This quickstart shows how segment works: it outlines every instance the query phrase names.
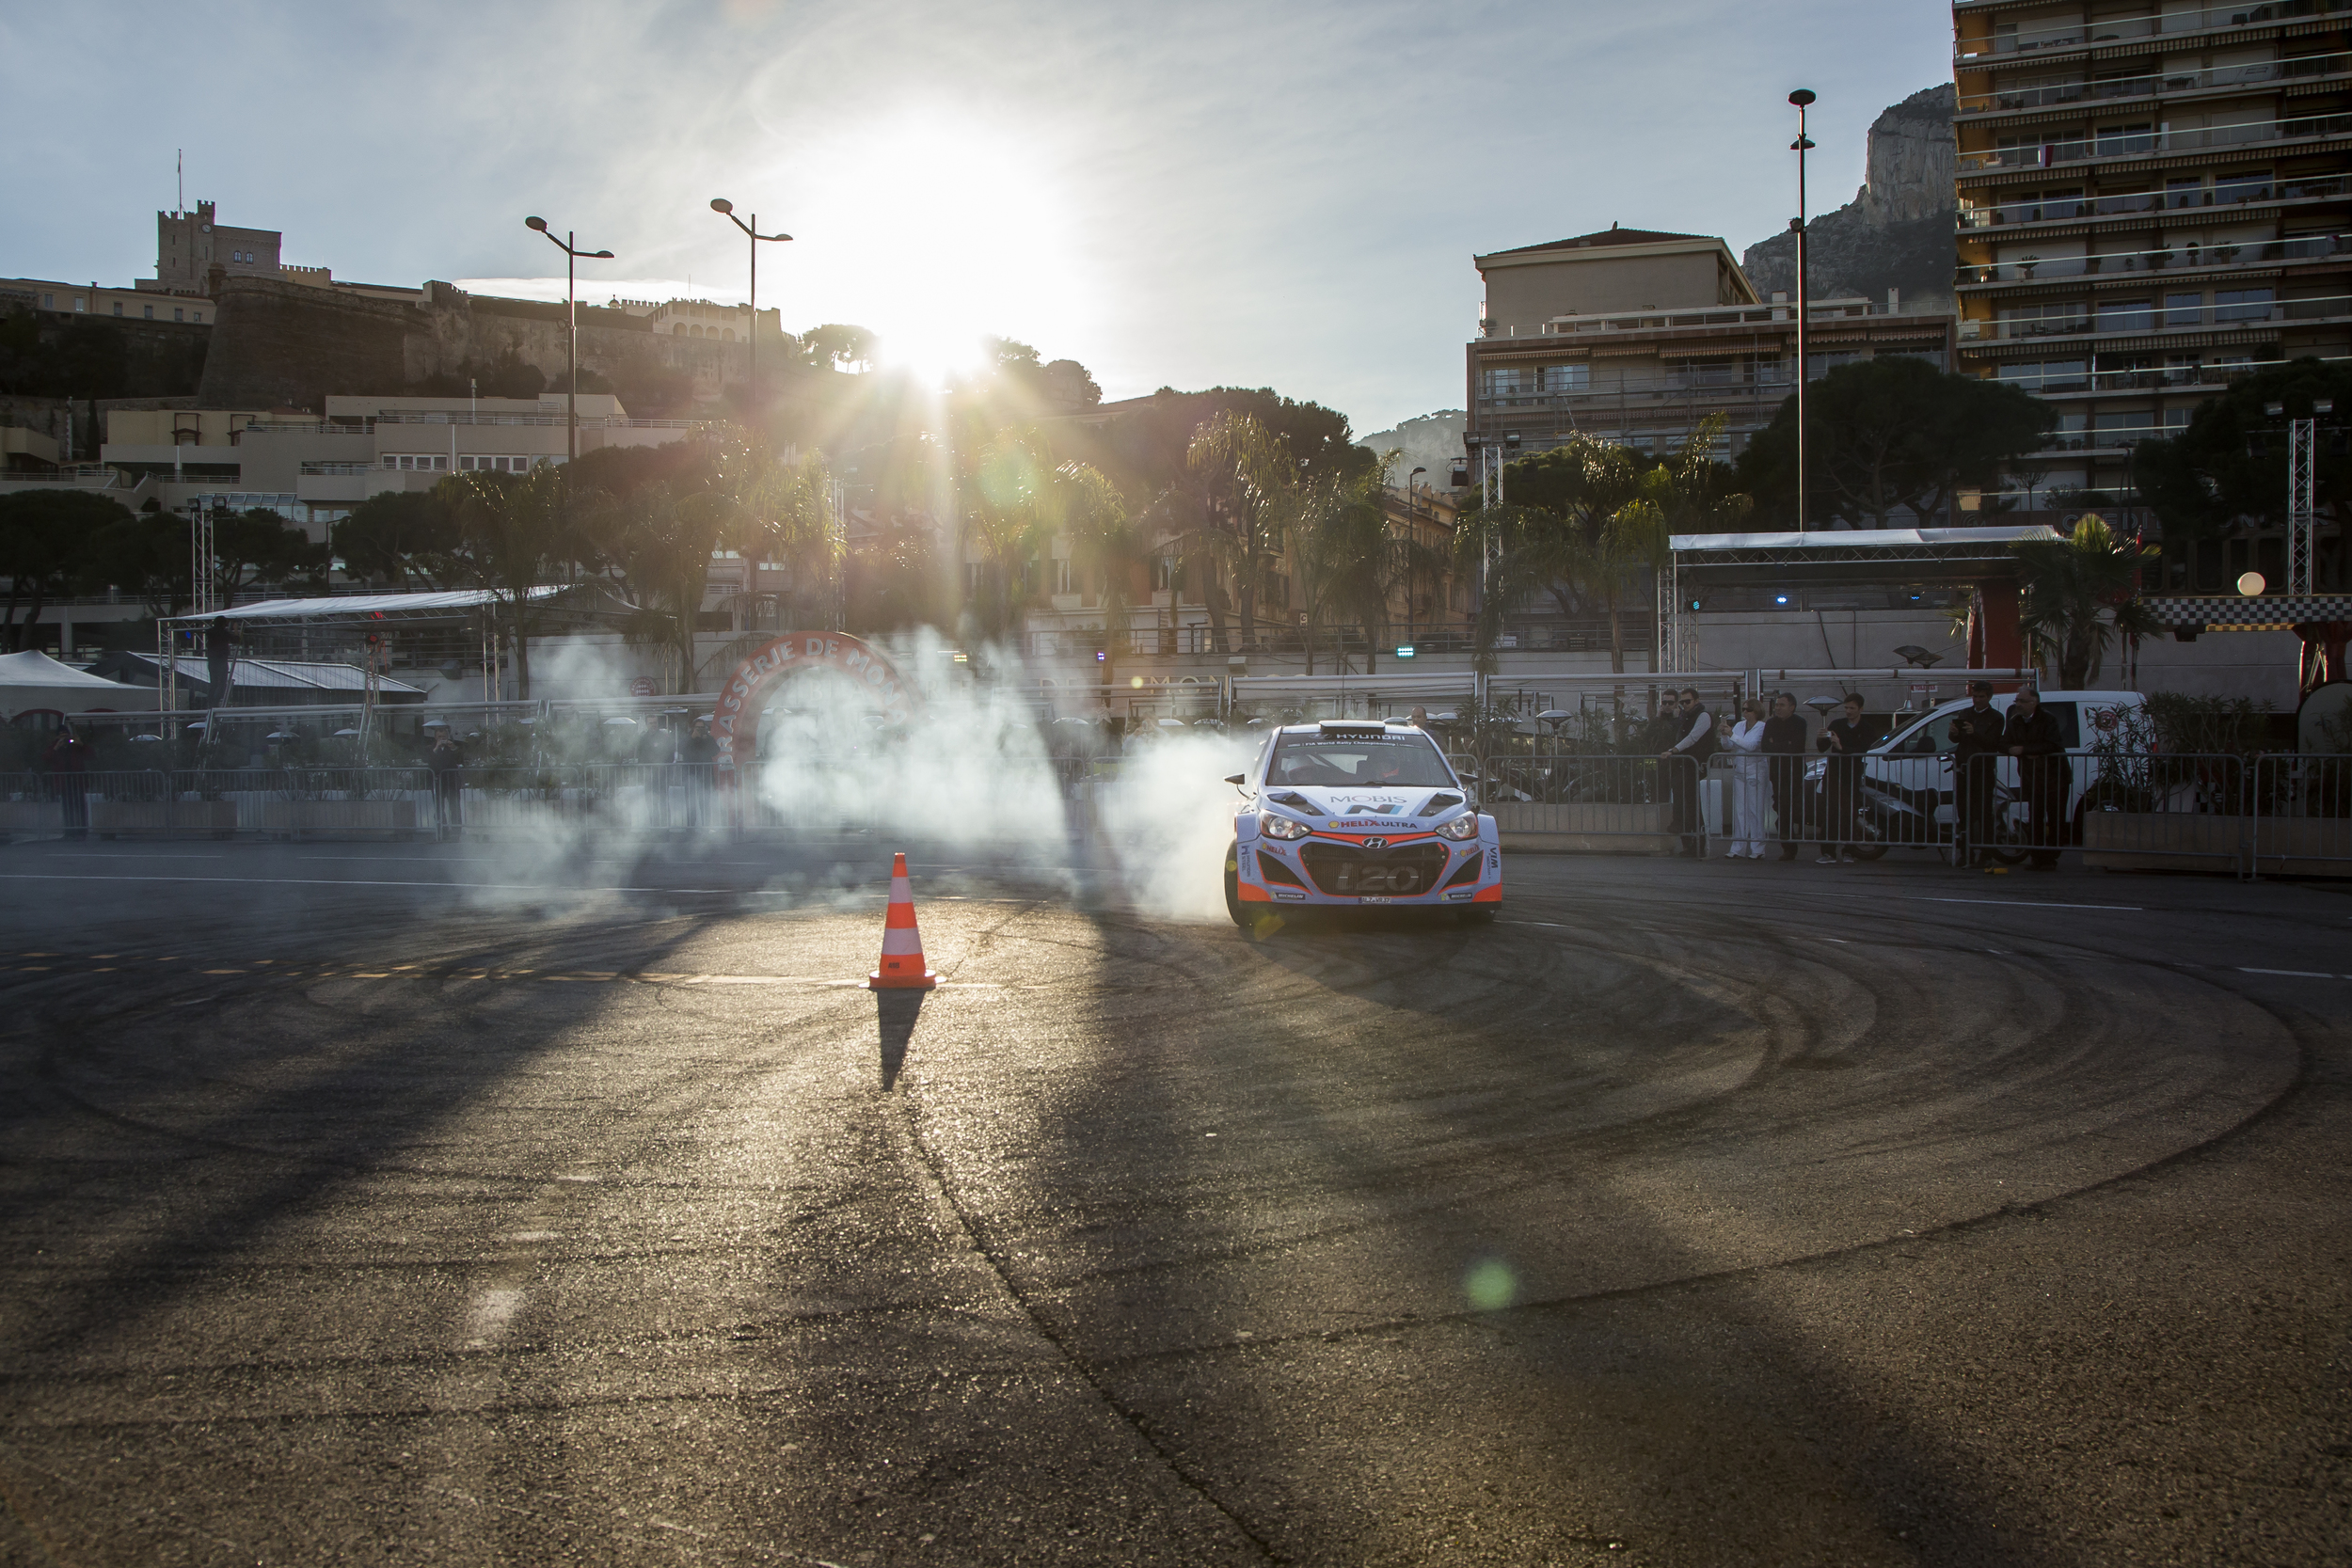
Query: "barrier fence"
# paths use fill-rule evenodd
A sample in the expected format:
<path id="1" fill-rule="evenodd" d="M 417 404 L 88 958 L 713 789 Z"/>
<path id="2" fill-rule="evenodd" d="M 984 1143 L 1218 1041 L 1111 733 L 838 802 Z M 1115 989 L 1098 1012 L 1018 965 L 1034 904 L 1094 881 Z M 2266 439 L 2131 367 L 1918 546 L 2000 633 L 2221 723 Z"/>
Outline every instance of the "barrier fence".
<path id="1" fill-rule="evenodd" d="M 2239 755 L 2078 750 L 2038 759 L 1873 753 L 1840 764 L 1813 753 L 1758 758 L 1743 782 L 1740 758 L 1719 752 L 1704 768 L 1690 759 L 1565 752 L 1484 758 L 1456 752 L 1448 759 L 1516 847 L 1641 853 L 1715 852 L 1740 838 L 1742 784 L 1757 788 L 1766 851 L 1788 843 L 1844 847 L 1870 860 L 1898 847 L 2010 864 L 2078 847 L 2092 868 L 2199 870 L 2240 875 L 2352 876 L 2352 754 Z M 0 775 L 0 836 L 406 836 L 453 829 L 499 836 L 568 830 L 626 835 L 736 831 L 826 835 L 872 833 L 877 802 L 851 782 L 818 799 L 803 790 L 780 804 L 759 789 L 725 787 L 709 766 L 621 764 L 457 768 L 437 776 L 423 767 L 145 769 Z M 1073 829 L 1087 831 L 1130 759 L 1100 751 L 1055 752 L 1044 758 Z"/>

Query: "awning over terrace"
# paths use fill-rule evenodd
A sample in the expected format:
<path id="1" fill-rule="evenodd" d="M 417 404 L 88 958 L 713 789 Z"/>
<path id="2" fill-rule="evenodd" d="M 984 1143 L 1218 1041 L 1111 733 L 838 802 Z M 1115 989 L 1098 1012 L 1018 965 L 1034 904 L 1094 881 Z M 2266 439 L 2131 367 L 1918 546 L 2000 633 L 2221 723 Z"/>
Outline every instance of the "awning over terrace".
<path id="1" fill-rule="evenodd" d="M 177 618 L 183 622 L 202 622 L 217 619 L 246 622 L 340 621 L 451 619 L 487 607 L 495 609 L 507 603 L 507 595 L 500 591 L 469 589 L 395 594 L 338 595 L 264 601 L 200 614 L 192 614 Z M 567 591 L 565 585 L 547 585 L 527 590 L 525 599 L 539 603 Z"/>

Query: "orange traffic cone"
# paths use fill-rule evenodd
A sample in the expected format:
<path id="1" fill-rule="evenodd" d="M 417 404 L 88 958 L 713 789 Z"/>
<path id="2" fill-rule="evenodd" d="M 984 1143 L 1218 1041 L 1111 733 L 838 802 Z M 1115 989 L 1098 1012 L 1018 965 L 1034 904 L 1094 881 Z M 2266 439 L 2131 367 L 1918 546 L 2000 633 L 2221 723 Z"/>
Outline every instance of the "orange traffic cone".
<path id="1" fill-rule="evenodd" d="M 866 989 L 935 989 L 939 977 L 926 968 L 912 895 L 906 859 L 903 851 L 895 853 L 890 895 L 879 970 L 870 975 Z"/>

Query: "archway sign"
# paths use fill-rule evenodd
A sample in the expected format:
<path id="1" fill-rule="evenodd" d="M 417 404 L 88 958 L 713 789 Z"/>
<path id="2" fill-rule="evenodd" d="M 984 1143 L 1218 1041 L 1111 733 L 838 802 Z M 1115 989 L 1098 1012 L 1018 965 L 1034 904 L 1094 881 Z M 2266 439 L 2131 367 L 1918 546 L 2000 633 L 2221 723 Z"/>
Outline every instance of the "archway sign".
<path id="1" fill-rule="evenodd" d="M 797 631 L 781 634 L 742 662 L 723 689 L 714 710 L 712 730 L 717 748 L 716 767 L 723 778 L 735 771 L 738 752 L 748 761 L 756 756 L 756 733 L 767 694 L 783 679 L 805 672 L 826 670 L 862 686 L 871 703 L 894 724 L 907 723 L 921 698 L 883 656 L 855 638 L 835 632 Z"/>

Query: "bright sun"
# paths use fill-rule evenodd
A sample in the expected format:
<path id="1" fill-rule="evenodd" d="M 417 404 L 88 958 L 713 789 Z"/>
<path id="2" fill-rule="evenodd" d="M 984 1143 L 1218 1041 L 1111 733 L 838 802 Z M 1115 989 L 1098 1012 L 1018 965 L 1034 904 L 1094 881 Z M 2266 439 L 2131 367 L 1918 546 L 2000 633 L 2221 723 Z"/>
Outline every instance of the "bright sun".
<path id="1" fill-rule="evenodd" d="M 882 361 L 937 379 L 977 362 L 984 336 L 1014 337 L 1036 343 L 1047 358 L 1082 356 L 1090 303 L 1073 256 L 1068 206 L 1049 153 L 1018 138 L 965 119 L 918 115 L 863 124 L 857 134 L 825 137 L 791 159 L 803 211 L 795 214 L 797 279 L 787 288 L 833 319 L 868 326 L 880 337 Z M 817 318 L 786 303 L 786 320 Z"/>

